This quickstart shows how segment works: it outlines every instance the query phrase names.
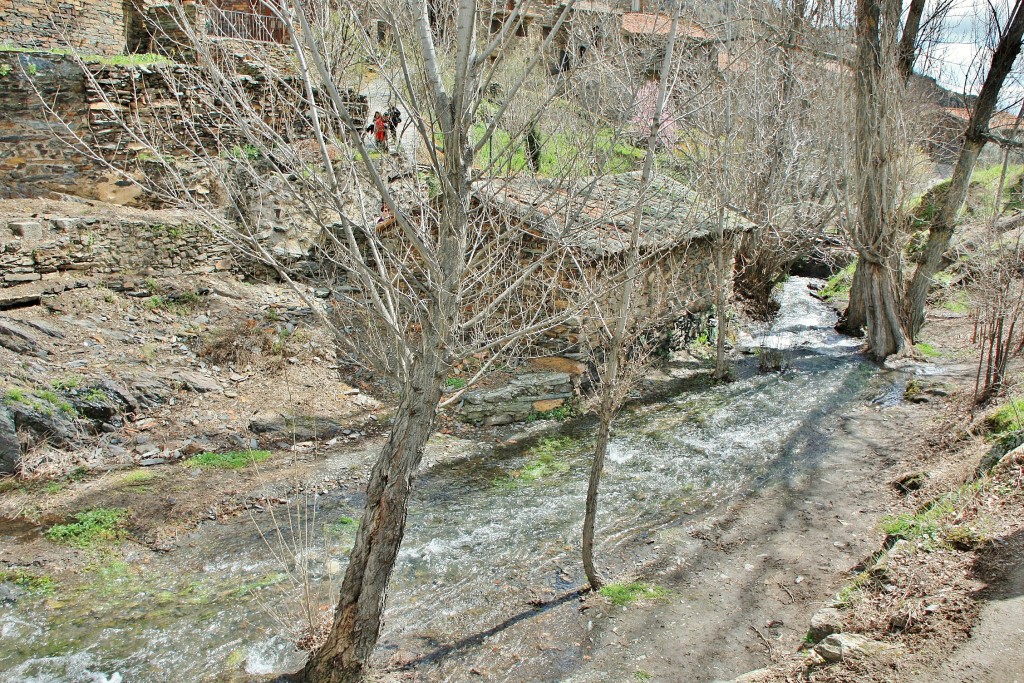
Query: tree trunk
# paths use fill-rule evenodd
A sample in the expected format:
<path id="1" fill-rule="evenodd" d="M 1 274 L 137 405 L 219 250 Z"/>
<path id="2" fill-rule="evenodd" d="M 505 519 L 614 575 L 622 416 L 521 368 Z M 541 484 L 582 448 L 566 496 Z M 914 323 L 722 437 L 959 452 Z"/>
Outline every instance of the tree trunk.
<path id="1" fill-rule="evenodd" d="M 620 366 L 626 361 L 627 325 L 633 313 L 633 292 L 637 281 L 642 274 L 640 267 L 640 242 L 643 205 L 654 169 L 654 155 L 660 135 L 660 129 L 668 93 L 668 84 L 681 8 L 677 5 L 671 25 L 665 54 L 661 65 L 659 94 L 649 132 L 647 149 L 641 179 L 641 194 L 634 209 L 625 276 L 615 314 L 615 324 L 609 342 L 606 371 L 601 383 L 602 398 L 598 415 L 600 422 L 588 486 L 582 541 L 582 560 L 591 590 L 599 590 L 604 583 L 594 561 L 594 546 L 599 489 L 606 455 L 611 426 L 622 400 L 623 393 L 616 386 L 620 376 Z"/>
<path id="2" fill-rule="evenodd" d="M 442 364 L 437 356 L 421 360 L 403 391 L 390 436 L 370 475 L 367 491 L 367 501 L 342 586 L 332 628 L 326 641 L 310 658 L 304 670 L 305 680 L 315 683 L 351 683 L 362 680 L 364 668 L 372 653 L 379 637 L 387 587 L 395 564 L 404 532 L 413 476 L 422 458 L 424 447 L 433 430 L 441 389 Z"/>
<path id="3" fill-rule="evenodd" d="M 918 38 L 925 6 L 925 0 L 911 0 L 899 45 L 898 66 L 903 82 L 907 82 L 912 74 L 918 51 Z"/>
<path id="4" fill-rule="evenodd" d="M 865 329 L 869 354 L 880 360 L 909 348 L 898 297 L 903 292 L 896 284 L 900 279 L 900 253 L 896 245 L 895 194 L 895 161 L 900 151 L 898 138 L 893 130 L 894 120 L 899 114 L 897 67 L 892 63 L 896 56 L 893 37 L 897 26 L 900 8 L 898 0 L 857 0 L 857 34 L 855 152 L 854 166 L 856 182 L 858 216 L 852 235 L 859 257 L 844 325 L 852 330 Z"/>
<path id="5" fill-rule="evenodd" d="M 594 559 L 594 547 L 599 490 L 610 434 L 610 428 L 614 413 L 612 409 L 610 397 L 615 388 L 610 386 L 603 392 L 601 414 L 586 499 L 586 506 L 582 538 L 582 562 L 591 590 L 597 592 L 604 584 L 604 580 L 597 568 Z"/>
<path id="6" fill-rule="evenodd" d="M 865 334 L 870 354 L 877 360 L 882 361 L 909 348 L 909 340 L 903 327 L 901 313 L 896 296 L 895 278 L 888 267 L 884 264 L 862 259 L 857 268 L 858 273 L 862 272 L 864 276 L 855 285 L 861 289 L 856 294 L 858 299 L 864 303 L 865 321 Z M 851 302 L 856 293 L 851 290 Z"/>
<path id="7" fill-rule="evenodd" d="M 713 378 L 717 380 L 728 379 L 730 368 L 726 355 L 726 346 L 728 327 L 727 311 L 728 307 L 728 300 L 727 281 L 729 268 L 727 262 L 727 252 L 731 254 L 732 250 L 725 245 L 724 226 L 724 206 L 720 209 L 719 230 L 715 252 L 716 268 L 715 283 L 716 335 L 716 362 Z"/>
<path id="8" fill-rule="evenodd" d="M 864 294 L 865 286 L 866 271 L 858 264 L 854 272 L 850 292 L 850 296 L 847 307 L 836 325 L 836 329 L 845 334 L 858 337 L 863 336 L 867 323 Z"/>
<path id="9" fill-rule="evenodd" d="M 996 108 L 1001 89 L 1021 49 L 1021 43 L 1024 36 L 1024 0 L 1017 0 L 992 57 L 989 69 L 966 129 L 960 153 L 946 194 L 939 211 L 929 229 L 929 235 L 923 257 L 907 289 L 907 328 L 912 337 L 917 335 L 924 322 L 927 297 L 934 275 L 946 266 L 945 255 L 953 236 L 958 215 L 966 198 L 972 173 L 978 157 L 989 136 L 989 122 Z"/>
<path id="10" fill-rule="evenodd" d="M 939 213 L 930 227 L 927 241 L 919 264 L 907 288 L 907 327 L 912 336 L 916 337 L 924 322 L 927 298 L 934 276 L 951 263 L 945 256 L 953 237 L 956 216 L 966 198 L 972 172 L 977 159 L 984 145 L 984 140 L 970 142 L 965 141 L 961 149 L 948 190 Z M 953 216 L 946 215 L 952 210 Z"/>

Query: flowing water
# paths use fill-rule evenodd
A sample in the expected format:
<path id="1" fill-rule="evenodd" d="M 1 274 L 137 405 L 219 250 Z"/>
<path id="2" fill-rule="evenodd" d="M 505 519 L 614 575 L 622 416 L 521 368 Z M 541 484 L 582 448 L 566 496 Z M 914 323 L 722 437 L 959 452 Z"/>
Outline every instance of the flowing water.
<path id="1" fill-rule="evenodd" d="M 293 650 L 291 629 L 300 623 L 307 586 L 313 613 L 325 603 L 344 566 L 344 550 L 351 542 L 361 500 L 353 494 L 329 492 L 275 513 L 206 524 L 189 536 L 174 553 L 96 557 L 86 585 L 45 596 L 27 594 L 0 601 L 0 681 L 74 682 L 231 680 L 232 672 L 256 674 L 295 670 L 303 658 Z M 700 383 L 669 400 L 627 411 L 617 425 L 602 486 L 599 552 L 603 561 L 628 565 L 623 544 L 663 527 L 693 522 L 706 512 L 768 480 L 801 469 L 821 451 L 823 437 L 817 428 L 825 417 L 885 392 L 890 383 L 856 354 L 857 343 L 833 332 L 834 313 L 808 294 L 806 278 L 791 278 L 784 287 L 781 316 L 771 329 L 753 336 L 787 372 L 758 374 L 755 355 L 738 362 L 736 381 L 726 384 Z M 393 580 L 382 650 L 412 652 L 425 659 L 445 651 L 439 646 L 488 631 L 520 611 L 524 595 L 563 593 L 584 583 L 578 564 L 578 539 L 588 468 L 586 429 L 577 434 L 543 439 L 530 449 L 496 449 L 466 442 L 446 443 L 466 451 L 427 470 L 418 481 L 404 545 Z M 553 679 L 577 666 L 580 653 L 568 642 L 549 656 Z M 0 544 L 26 530 L 0 524 Z"/>

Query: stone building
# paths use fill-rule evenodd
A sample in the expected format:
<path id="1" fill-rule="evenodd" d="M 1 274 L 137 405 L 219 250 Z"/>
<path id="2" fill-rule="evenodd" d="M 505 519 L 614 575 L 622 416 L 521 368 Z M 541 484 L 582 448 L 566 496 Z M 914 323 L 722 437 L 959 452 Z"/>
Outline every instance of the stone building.
<path id="1" fill-rule="evenodd" d="M 46 50 L 71 48 L 86 54 L 108 55 L 123 54 L 127 43 L 128 32 L 135 10 L 132 0 L 63 0 L 59 3 L 52 3 L 45 0 L 0 0 L 0 45 Z"/>
<path id="2" fill-rule="evenodd" d="M 524 241 L 524 253 L 549 240 L 558 240 L 573 252 L 577 273 L 567 273 L 564 288 L 569 296 L 574 288 L 585 287 L 597 293 L 597 310 L 607 317 L 615 308 L 620 289 L 615 286 L 626 255 L 638 202 L 642 208 L 640 243 L 643 276 L 634 296 L 637 318 L 667 322 L 711 307 L 717 276 L 713 268 L 715 248 L 724 248 L 731 262 L 734 238 L 755 226 L 730 210 L 720 213 L 713 204 L 671 177 L 656 174 L 644 191 L 640 171 L 582 179 L 572 184 L 541 178 L 524 176 L 479 184 L 476 197 L 498 216 L 518 224 L 530 237 Z M 575 326 L 571 321 L 550 331 L 551 349 L 559 351 L 578 342 Z M 731 291 L 731 266 L 724 285 Z"/>
<path id="3" fill-rule="evenodd" d="M 288 35 L 284 23 L 275 17 L 271 5 L 261 0 L 214 0 L 205 3 L 188 0 L 181 3 L 152 0 L 63 0 L 59 3 L 42 0 L 0 0 L 0 44 L 22 49 L 51 50 L 73 50 L 83 55 L 109 56 L 148 52 L 173 53 L 182 41 L 181 24 L 185 22 L 204 31 L 213 37 L 240 39 L 274 43 L 287 43 Z"/>

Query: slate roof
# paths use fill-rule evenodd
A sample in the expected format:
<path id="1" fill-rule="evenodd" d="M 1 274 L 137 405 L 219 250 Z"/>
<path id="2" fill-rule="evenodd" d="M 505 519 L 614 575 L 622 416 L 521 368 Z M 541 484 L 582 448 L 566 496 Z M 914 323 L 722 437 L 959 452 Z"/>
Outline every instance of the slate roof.
<path id="1" fill-rule="evenodd" d="M 583 178 L 571 184 L 542 178 L 523 177 L 482 179 L 475 184 L 474 191 L 478 199 L 497 208 L 501 212 L 522 221 L 539 234 L 552 239 L 560 239 L 596 257 L 610 256 L 628 249 L 635 208 L 639 199 L 643 207 L 641 230 L 641 247 L 647 249 L 670 248 L 714 233 L 718 227 L 718 211 L 714 204 L 672 178 L 656 174 L 647 193 L 641 197 L 641 172 L 634 172 L 594 178 Z M 754 225 L 733 212 L 726 210 L 725 232 L 732 233 L 750 230 Z"/>
<path id="2" fill-rule="evenodd" d="M 664 14 L 642 13 L 627 12 L 622 15 L 622 31 L 628 35 L 668 36 L 671 30 L 672 17 Z M 677 35 L 685 39 L 702 42 L 714 41 L 716 39 L 696 23 L 680 18 L 677 29 Z"/>

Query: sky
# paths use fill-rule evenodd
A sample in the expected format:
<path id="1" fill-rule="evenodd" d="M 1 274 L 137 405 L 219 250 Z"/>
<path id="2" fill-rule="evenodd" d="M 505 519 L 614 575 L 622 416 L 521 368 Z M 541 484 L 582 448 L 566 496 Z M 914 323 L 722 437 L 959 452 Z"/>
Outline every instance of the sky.
<path id="1" fill-rule="evenodd" d="M 941 85 L 955 91 L 976 93 L 980 89 L 995 42 L 987 36 L 993 7 L 1003 23 L 1012 7 L 1012 0 L 955 0 L 943 26 L 940 38 L 928 46 L 916 64 L 916 70 L 936 78 Z M 1004 88 L 1005 96 L 1001 98 L 1001 105 L 1005 107 L 1019 106 L 1019 99 L 1024 93 L 1024 59 L 1019 58 Z M 934 0 L 930 0 L 928 5 L 934 5 Z"/>

